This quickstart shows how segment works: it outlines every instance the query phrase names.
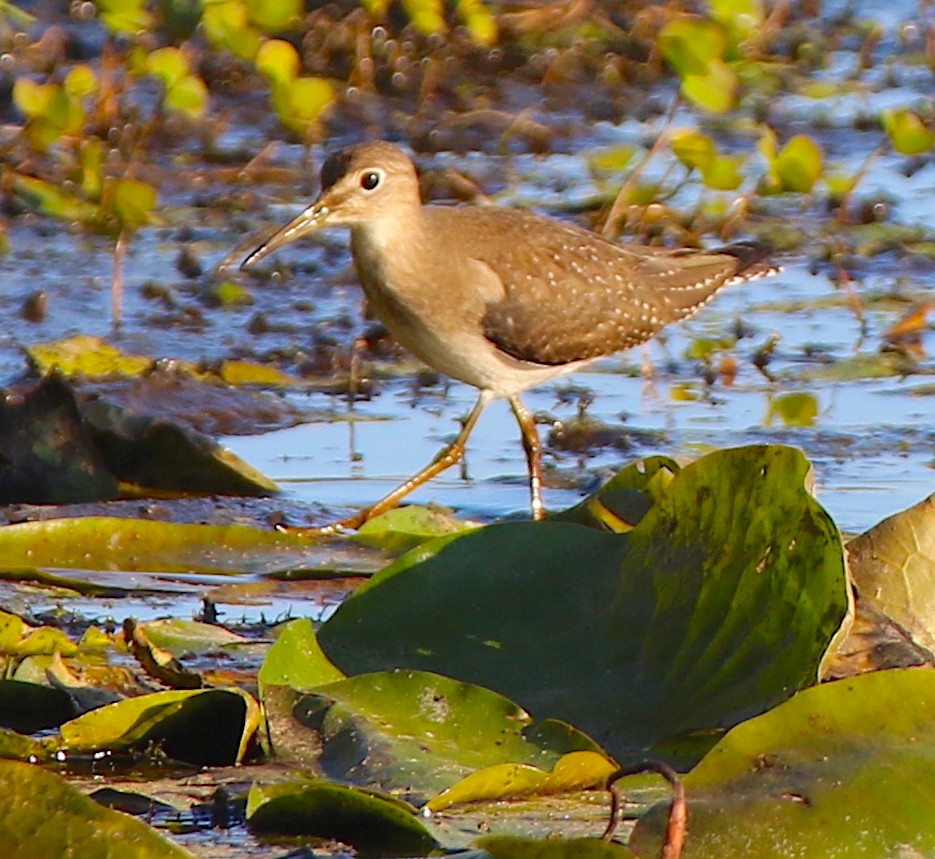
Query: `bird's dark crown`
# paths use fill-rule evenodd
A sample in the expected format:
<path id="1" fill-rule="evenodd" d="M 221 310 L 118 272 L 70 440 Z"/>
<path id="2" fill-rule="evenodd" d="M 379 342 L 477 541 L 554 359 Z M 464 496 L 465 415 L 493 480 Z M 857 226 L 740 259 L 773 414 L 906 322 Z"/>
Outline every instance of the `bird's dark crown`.
<path id="1" fill-rule="evenodd" d="M 347 174 L 351 164 L 353 152 L 351 148 L 344 148 L 329 155 L 322 166 L 320 173 L 321 190 L 326 191 L 332 187 Z"/>

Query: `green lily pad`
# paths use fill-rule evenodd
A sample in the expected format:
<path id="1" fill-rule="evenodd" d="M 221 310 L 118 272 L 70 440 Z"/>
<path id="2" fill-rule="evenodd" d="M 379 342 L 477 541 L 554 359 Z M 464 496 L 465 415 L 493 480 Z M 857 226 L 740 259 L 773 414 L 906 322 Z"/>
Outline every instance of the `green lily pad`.
<path id="1" fill-rule="evenodd" d="M 807 427 L 814 426 L 819 412 L 818 398 L 814 394 L 807 392 L 787 392 L 770 397 L 768 409 L 764 424 L 768 427 L 779 421 L 784 427 Z"/>
<path id="2" fill-rule="evenodd" d="M 44 761 L 51 757 L 54 750 L 54 741 L 48 737 L 37 739 L 23 735 L 13 730 L 5 728 L 0 728 L 0 759 L 27 761 L 31 762 Z M 0 831 L 2 831 L 2 824 L 0 824 Z"/>
<path id="3" fill-rule="evenodd" d="M 77 654 L 78 647 L 65 632 L 49 626 L 31 627 L 16 615 L 0 610 L 0 654 L 21 657 L 33 655 L 50 655 L 54 653 L 60 653 L 67 656 Z"/>
<path id="4" fill-rule="evenodd" d="M 685 778 L 690 823 L 683 858 L 762 859 L 794 856 L 819 858 L 832 857 L 931 856 L 935 846 L 935 670 L 905 669 L 868 674 L 808 689 L 773 710 L 734 728 Z M 641 855 L 655 854 L 668 812 L 667 802 L 656 807 L 638 823 L 629 844 Z"/>
<path id="5" fill-rule="evenodd" d="M 60 777 L 31 764 L 0 760 L 0 786 L 4 799 L 0 809 L 0 840 L 5 845 L 4 854 L 12 859 L 35 859 L 39 857 L 119 857 L 131 859 L 192 859 L 193 855 L 141 821 L 122 813 L 104 807 L 85 796 Z"/>
<path id="6" fill-rule="evenodd" d="M 269 572 L 295 568 L 307 561 L 314 544 L 307 538 L 243 526 L 211 526 L 94 516 L 17 523 L 0 527 L 0 556 L 7 568 L 44 567 L 110 570 L 209 573 Z"/>
<path id="7" fill-rule="evenodd" d="M 353 536 L 354 541 L 395 553 L 405 552 L 433 538 L 453 535 L 471 530 L 476 526 L 456 519 L 439 512 L 416 506 L 407 506 L 400 508 L 395 508 L 379 516 L 364 523 Z"/>
<path id="8" fill-rule="evenodd" d="M 428 802 L 425 808 L 434 812 L 462 803 L 523 797 L 536 795 L 540 796 L 595 788 L 606 784 L 607 780 L 618 767 L 605 755 L 589 749 L 565 753 L 549 771 L 536 766 L 513 763 L 492 765 L 470 774 Z"/>
<path id="9" fill-rule="evenodd" d="M 351 675 L 401 667 L 433 671 L 496 690 L 541 717 L 557 717 L 585 730 L 617 758 L 630 758 L 657 741 L 692 730 L 729 726 L 763 711 L 815 681 L 822 658 L 848 612 L 848 592 L 841 539 L 831 519 L 804 487 L 810 466 L 799 451 L 783 446 L 754 446 L 712 453 L 681 470 L 638 525 L 626 534 L 613 534 L 562 522 L 498 524 L 458 538 L 429 560 L 408 567 L 397 561 L 348 598 L 318 632 L 323 651 L 338 668 Z"/>
<path id="10" fill-rule="evenodd" d="M 311 622 L 306 617 L 285 623 L 267 654 L 257 676 L 261 697 L 265 698 L 264 687 L 279 685 L 302 689 L 310 689 L 342 679 L 346 676 L 329 661 L 320 648 Z"/>
<path id="11" fill-rule="evenodd" d="M 306 382 L 300 377 L 285 372 L 274 366 L 253 361 L 228 359 L 223 361 L 218 369 L 218 373 L 221 379 L 230 385 L 241 386 L 256 385 L 256 386 L 284 388 L 301 388 L 306 386 Z"/>
<path id="12" fill-rule="evenodd" d="M 148 640 L 153 644 L 170 652 L 175 657 L 221 652 L 234 646 L 252 644 L 251 640 L 215 624 L 210 624 L 182 618 L 168 618 L 140 624 Z"/>
<path id="13" fill-rule="evenodd" d="M 503 835 L 494 835 L 477 839 L 476 846 L 484 852 L 475 857 L 471 853 L 472 859 L 481 859 L 488 856 L 492 859 L 626 859 L 637 855 L 622 845 L 593 838 L 583 838 L 569 839 L 551 838 L 547 840 L 532 839 Z"/>
<path id="14" fill-rule="evenodd" d="M 600 528 L 618 533 L 629 531 L 639 523 L 655 502 L 663 496 L 680 467 L 673 459 L 663 456 L 653 456 L 630 464 L 621 470 L 595 492 L 578 504 L 550 517 L 550 521 L 567 521 Z"/>
<path id="15" fill-rule="evenodd" d="M 454 791 L 438 799 L 437 808 L 471 800 L 592 787 L 604 783 L 615 766 L 590 739 L 566 724 L 550 720 L 536 722 L 511 701 L 487 689 L 425 672 L 401 671 L 358 675 L 293 696 L 286 707 L 275 706 L 266 698 L 271 735 L 292 736 L 290 744 L 276 743 L 278 756 L 321 767 L 330 777 L 389 790 L 403 790 L 424 800 L 448 790 Z M 294 725 L 280 726 L 282 720 L 306 726 L 307 737 L 296 731 Z M 588 755 L 561 761 L 576 752 Z"/>
<path id="16" fill-rule="evenodd" d="M 155 741 L 170 757 L 204 766 L 231 764 L 242 760 L 260 722 L 259 704 L 248 693 L 235 687 L 226 689 L 174 690 L 142 695 L 92 710 L 60 726 L 62 746 L 67 751 L 91 752 L 102 749 L 125 749 Z"/>
<path id="17" fill-rule="evenodd" d="M 251 787 L 247 803 L 247 817 L 250 827 L 258 831 L 295 835 L 309 835 L 337 840 L 361 850 L 378 851 L 380 856 L 406 856 L 423 855 L 438 848 L 437 842 L 415 815 L 415 809 L 397 799 L 372 792 L 315 779 L 306 779 L 266 785 L 256 783 Z"/>

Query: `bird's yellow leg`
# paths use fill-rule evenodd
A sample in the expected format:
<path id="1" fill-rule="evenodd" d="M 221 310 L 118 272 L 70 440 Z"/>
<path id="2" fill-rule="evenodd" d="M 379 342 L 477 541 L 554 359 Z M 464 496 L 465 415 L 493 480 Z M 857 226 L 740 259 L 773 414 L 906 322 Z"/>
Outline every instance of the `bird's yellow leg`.
<path id="1" fill-rule="evenodd" d="M 333 523 L 309 528 L 295 528 L 284 525 L 279 526 L 279 530 L 300 536 L 318 537 L 357 529 L 367 521 L 395 507 L 410 493 L 442 472 L 456 464 L 463 458 L 467 441 L 483 411 L 492 398 L 489 392 L 481 391 L 458 436 L 435 457 L 432 462 L 371 506 L 351 516 Z"/>
<path id="2" fill-rule="evenodd" d="M 523 443 L 528 465 L 531 500 L 532 518 L 537 521 L 546 518 L 546 513 L 542 498 L 542 450 L 540 438 L 534 417 L 521 400 L 517 394 L 509 398 L 509 402 L 519 424 Z"/>

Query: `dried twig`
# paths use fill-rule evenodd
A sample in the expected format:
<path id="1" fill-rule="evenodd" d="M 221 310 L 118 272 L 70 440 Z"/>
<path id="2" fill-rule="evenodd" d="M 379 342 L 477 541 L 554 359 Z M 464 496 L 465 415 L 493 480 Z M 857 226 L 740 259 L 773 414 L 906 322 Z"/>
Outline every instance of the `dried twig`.
<path id="1" fill-rule="evenodd" d="M 607 789 L 611 795 L 611 803 L 610 818 L 606 829 L 601 838 L 605 841 L 610 841 L 618 826 L 622 799 L 617 784 L 622 777 L 646 772 L 655 772 L 663 776 L 671 785 L 673 792 L 673 798 L 669 813 L 665 839 L 660 855 L 660 859 L 679 859 L 682 853 L 686 836 L 687 812 L 684 785 L 674 769 L 662 761 L 648 759 L 636 764 L 618 769 L 607 779 Z"/>

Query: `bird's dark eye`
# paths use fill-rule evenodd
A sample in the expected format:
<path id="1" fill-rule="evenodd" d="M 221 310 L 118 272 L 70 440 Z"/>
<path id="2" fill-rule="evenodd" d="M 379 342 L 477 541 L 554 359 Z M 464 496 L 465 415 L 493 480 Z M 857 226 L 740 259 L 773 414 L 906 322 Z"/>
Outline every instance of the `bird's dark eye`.
<path id="1" fill-rule="evenodd" d="M 363 173 L 360 180 L 360 185 L 364 190 L 371 191 L 375 189 L 380 184 L 381 176 L 379 172 L 375 171 L 368 171 Z"/>

